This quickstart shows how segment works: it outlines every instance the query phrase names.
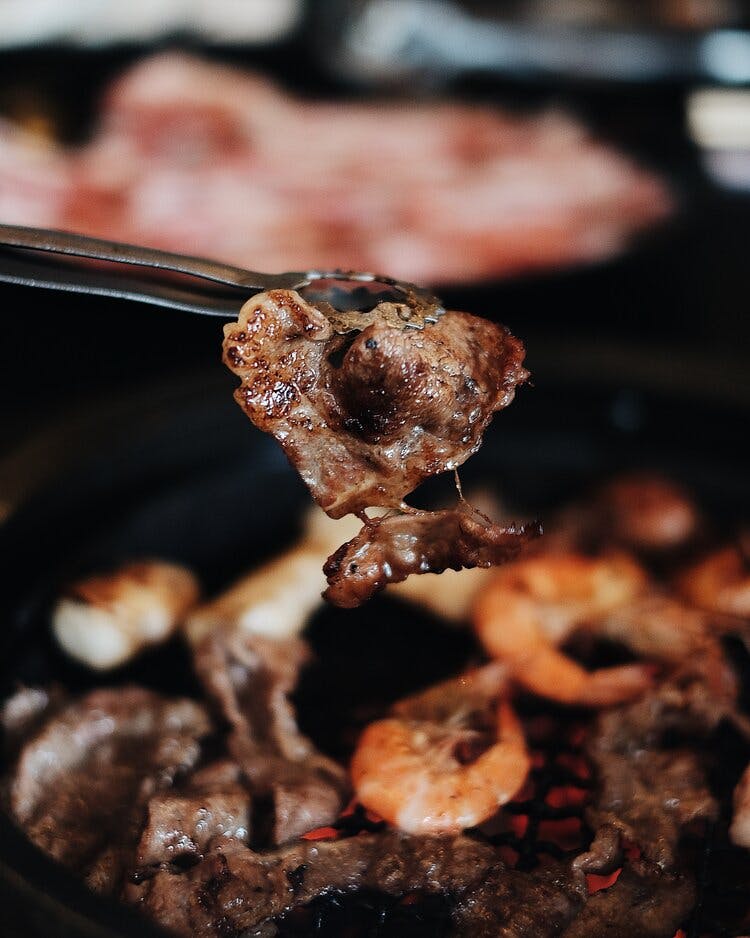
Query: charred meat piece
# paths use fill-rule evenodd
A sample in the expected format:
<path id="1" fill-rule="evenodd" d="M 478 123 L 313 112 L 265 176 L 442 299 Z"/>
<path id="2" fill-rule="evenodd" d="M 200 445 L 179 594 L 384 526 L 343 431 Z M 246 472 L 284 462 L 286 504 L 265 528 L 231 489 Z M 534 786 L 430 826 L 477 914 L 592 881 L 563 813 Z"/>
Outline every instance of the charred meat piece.
<path id="1" fill-rule="evenodd" d="M 461 465 L 478 447 L 494 412 L 507 406 L 513 399 L 516 387 L 526 380 L 523 345 L 503 327 L 464 313 L 450 312 L 423 329 L 407 328 L 413 310 L 406 304 L 381 303 L 371 313 L 338 313 L 330 307 L 324 312 L 308 303 L 295 291 L 274 290 L 251 298 L 243 307 L 238 323 L 225 326 L 224 362 L 243 382 L 234 397 L 256 426 L 275 437 L 321 507 L 334 519 L 375 506 L 394 507 L 425 478 Z"/>
<path id="2" fill-rule="evenodd" d="M 392 833 L 364 835 L 336 841 L 302 842 L 264 855 L 240 848 L 230 848 L 212 855 L 180 877 L 161 871 L 143 883 L 126 887 L 125 897 L 172 931 L 193 938 L 213 938 L 219 929 L 226 934 L 263 934 L 263 924 L 327 892 L 372 888 L 395 896 L 420 891 L 449 895 L 454 902 L 452 934 L 491 938 L 542 938 L 559 934 L 560 928 L 574 916 L 581 898 L 568 885 L 563 871 L 555 880 L 507 869 L 492 847 L 464 837 L 448 838 L 419 838 Z"/>
<path id="3" fill-rule="evenodd" d="M 367 522 L 357 536 L 342 546 L 327 560 L 324 569 L 329 584 L 324 596 L 331 604 L 349 608 L 359 606 L 389 584 L 405 580 L 410 574 L 439 573 L 445 570 L 492 566 L 512 560 L 528 543 L 541 534 L 541 528 L 537 523 L 505 526 L 495 524 L 462 500 L 456 507 L 433 512 L 421 511 L 392 515 Z"/>
<path id="4" fill-rule="evenodd" d="M 587 819 L 594 830 L 603 825 L 612 826 L 631 842 L 638 846 L 646 859 L 666 871 L 675 871 L 678 865 L 678 845 L 683 829 L 693 822 L 714 820 L 719 808 L 709 788 L 705 762 L 695 748 L 695 739 L 705 739 L 713 727 L 714 711 L 700 703 L 693 709 L 691 692 L 672 684 L 666 683 L 633 704 L 600 714 L 587 744 L 587 753 L 595 768 L 598 782 L 596 797 L 587 810 Z M 666 745 L 665 740 L 684 729 L 693 737 L 693 746 Z"/>
<path id="5" fill-rule="evenodd" d="M 671 938 L 689 914 L 695 899 L 695 886 L 690 878 L 677 874 L 669 874 L 650 864 L 638 861 L 625 864 L 615 884 L 600 891 L 590 897 L 573 922 L 561 933 L 563 938 L 632 938 Z"/>
<path id="6" fill-rule="evenodd" d="M 11 782 L 10 804 L 13 815 L 32 841 L 52 857 L 84 874 L 92 887 L 108 892 L 115 888 L 125 862 L 139 838 L 145 804 L 152 794 L 171 785 L 177 774 L 191 769 L 200 755 L 199 739 L 211 730 L 205 708 L 189 700 L 169 699 L 134 686 L 109 690 L 97 690 L 58 712 L 23 747 Z"/>
<path id="7" fill-rule="evenodd" d="M 235 782 L 216 788 L 191 785 L 187 791 L 170 791 L 158 793 L 149 801 L 146 824 L 136 854 L 137 867 L 184 861 L 185 857 L 200 859 L 212 843 L 224 843 L 235 840 L 246 841 L 249 833 L 250 817 L 250 799 L 246 790 Z"/>
<path id="8" fill-rule="evenodd" d="M 638 844 L 647 856 L 664 869 L 674 869 L 675 853 L 683 828 L 696 819 L 712 820 L 716 817 L 716 804 L 709 790 L 705 772 L 694 752 L 683 750 L 673 751 L 646 749 L 627 753 L 598 750 L 596 762 L 602 789 L 596 805 L 587 812 L 591 821 L 615 824 L 628 839 Z"/>
<path id="9" fill-rule="evenodd" d="M 272 842 L 278 844 L 297 837 L 315 828 L 332 823 L 338 816 L 347 787 L 345 772 L 339 765 L 318 752 L 310 741 L 300 733 L 289 697 L 296 684 L 299 670 L 308 657 L 307 645 L 298 640 L 281 641 L 248 635 L 229 629 L 209 633 L 194 648 L 195 667 L 208 695 L 229 725 L 228 748 L 253 796 L 271 798 L 273 805 Z"/>

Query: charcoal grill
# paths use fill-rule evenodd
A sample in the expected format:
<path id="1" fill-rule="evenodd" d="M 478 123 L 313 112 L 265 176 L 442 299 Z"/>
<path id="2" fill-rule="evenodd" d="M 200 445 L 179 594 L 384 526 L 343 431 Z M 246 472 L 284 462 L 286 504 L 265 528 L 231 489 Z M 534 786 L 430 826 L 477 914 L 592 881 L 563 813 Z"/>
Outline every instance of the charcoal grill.
<path id="1" fill-rule="evenodd" d="M 215 370 L 186 385 L 154 390 L 147 415 L 141 407 L 121 408 L 116 422 L 108 405 L 92 412 L 89 437 L 94 446 L 0 527 L 0 550 L 6 567 L 1 610 L 7 644 L 0 675 L 0 691 L 4 697 L 18 681 L 33 683 L 57 681 L 78 692 L 103 683 L 135 682 L 174 693 L 197 694 L 187 657 L 175 642 L 110 675 L 98 678 L 60 655 L 48 635 L 49 609 L 60 585 L 73 576 L 140 554 L 163 555 L 195 566 L 208 590 L 214 590 L 293 538 L 306 494 L 272 442 L 253 431 L 231 400 L 231 382 Z M 615 471 L 642 466 L 663 470 L 695 490 L 721 530 L 729 531 L 750 512 L 750 484 L 735 439 L 747 412 L 739 404 L 699 401 L 685 392 L 662 394 L 615 383 L 555 382 L 538 379 L 496 423 L 481 453 L 466 467 L 464 484 L 491 483 L 521 507 L 532 506 L 541 513 Z M 313 620 L 308 633 L 318 658 L 303 676 L 297 697 L 301 726 L 322 749 L 340 758 L 350 751 L 359 728 L 396 698 L 459 671 L 476 653 L 468 636 L 384 597 L 355 613 L 325 608 Z M 580 750 L 585 715 L 527 701 L 521 707 L 536 753 L 531 786 L 505 811 L 505 827 L 488 834 L 517 869 L 526 870 L 579 853 L 592 838 L 581 817 L 593 782 Z M 79 882 L 32 847 L 3 814 L 0 818 L 0 890 L 8 938 L 129 938 L 161 934 L 132 910 L 87 893 Z M 713 828 L 693 833 L 690 848 L 698 883 L 698 901 L 679 938 L 730 938 L 750 930 L 749 855 L 728 846 L 726 831 L 732 782 L 746 753 L 729 731 L 716 742 L 716 788 L 725 812 Z M 446 932 L 449 908 L 444 898 L 413 895 L 396 900 L 372 893 L 325 897 L 279 922 L 279 935 L 439 935 Z M 320 836 L 350 836 L 379 823 L 356 810 Z M 735 648 L 734 652 L 749 674 L 745 652 Z M 590 880 L 590 888 L 607 886 L 607 881 Z M 626 398 L 629 418 L 621 419 Z"/>
<path id="2" fill-rule="evenodd" d="M 594 835 L 583 816 L 595 784 L 592 768 L 587 762 L 581 744 L 586 732 L 587 718 L 585 714 L 527 700 L 520 703 L 534 764 L 525 788 L 503 810 L 504 830 L 475 832 L 497 846 L 505 863 L 518 870 L 533 871 L 552 861 L 571 861 L 589 848 Z M 715 788 L 723 793 L 721 819 L 687 836 L 685 849 L 696 877 L 697 893 L 693 911 L 672 938 L 731 938 L 745 935 L 750 927 L 750 858 L 747 851 L 732 846 L 727 836 L 732 785 L 737 776 L 736 764 L 725 766 L 721 780 L 715 780 Z M 279 922 L 279 938 L 307 935 L 376 935 L 383 938 L 405 933 L 436 937 L 448 933 L 450 905 L 445 897 L 413 893 L 399 899 L 365 890 L 352 895 L 332 894 L 288 914 Z M 333 827 L 311 832 L 310 839 L 346 837 L 383 828 L 359 806 L 347 812 Z M 623 864 L 641 855 L 636 845 L 625 845 L 623 861 L 609 874 L 585 874 L 589 895 L 614 885 L 622 871 Z M 717 755 L 730 744 L 730 740 L 714 741 Z M 749 753 L 734 740 L 737 750 Z"/>

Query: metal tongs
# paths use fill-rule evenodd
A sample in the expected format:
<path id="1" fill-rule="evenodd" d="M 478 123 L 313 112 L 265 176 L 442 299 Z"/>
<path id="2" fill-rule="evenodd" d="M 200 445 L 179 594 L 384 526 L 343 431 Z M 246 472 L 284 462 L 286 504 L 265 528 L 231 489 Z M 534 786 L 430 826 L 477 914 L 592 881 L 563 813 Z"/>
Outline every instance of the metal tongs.
<path id="1" fill-rule="evenodd" d="M 403 326 L 420 329 L 426 324 L 436 322 L 443 310 L 439 299 L 414 284 L 370 273 L 341 270 L 292 271 L 274 274 L 252 271 L 215 261 L 58 231 L 0 224 L 0 282 L 125 299 L 216 317 L 236 318 L 242 304 L 254 294 L 274 289 L 301 290 L 314 286 L 308 298 L 312 302 L 326 301 L 339 310 L 364 311 L 385 300 L 402 305 L 407 311 Z"/>

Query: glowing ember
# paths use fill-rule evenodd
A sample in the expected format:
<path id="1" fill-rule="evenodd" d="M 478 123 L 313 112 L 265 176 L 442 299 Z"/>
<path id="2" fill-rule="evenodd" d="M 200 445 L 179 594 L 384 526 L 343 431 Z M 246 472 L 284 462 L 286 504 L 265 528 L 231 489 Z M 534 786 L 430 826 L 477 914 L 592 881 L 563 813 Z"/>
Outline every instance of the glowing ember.
<path id="1" fill-rule="evenodd" d="M 612 873 L 607 875 L 589 874 L 586 875 L 586 880 L 588 891 L 590 895 L 610 887 L 616 882 L 622 871 L 621 867 Z"/>
<path id="2" fill-rule="evenodd" d="M 328 826 L 326 827 L 321 827 L 302 835 L 302 839 L 310 841 L 336 839 L 341 836 L 341 832 L 335 827 Z"/>

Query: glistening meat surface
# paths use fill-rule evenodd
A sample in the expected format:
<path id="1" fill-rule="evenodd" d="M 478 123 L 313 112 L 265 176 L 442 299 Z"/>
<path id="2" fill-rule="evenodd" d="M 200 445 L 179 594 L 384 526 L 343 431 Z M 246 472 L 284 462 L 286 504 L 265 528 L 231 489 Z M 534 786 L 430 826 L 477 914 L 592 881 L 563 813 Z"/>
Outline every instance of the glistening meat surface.
<path id="1" fill-rule="evenodd" d="M 234 397 L 254 424 L 275 437 L 321 507 L 334 519 L 373 506 L 394 507 L 425 478 L 461 465 L 478 447 L 494 412 L 507 406 L 528 375 L 523 367 L 524 345 L 501 326 L 464 313 L 448 313 L 424 330 L 406 328 L 397 317 L 410 315 L 408 307 L 383 302 L 371 313 L 325 314 L 293 291 L 275 290 L 252 298 L 243 306 L 238 323 L 225 326 L 224 363 L 243 380 Z"/>
<path id="2" fill-rule="evenodd" d="M 504 526 L 495 524 L 462 500 L 455 508 L 393 515 L 366 523 L 357 536 L 343 545 L 328 560 L 324 568 L 329 584 L 323 596 L 334 605 L 351 608 L 360 605 L 389 584 L 404 581 L 410 574 L 439 573 L 443 570 L 493 566 L 513 559 L 525 545 L 541 534 L 541 527 L 536 523 Z"/>
<path id="3" fill-rule="evenodd" d="M 10 791 L 10 804 L 13 815 L 35 844 L 56 859 L 84 874 L 92 888 L 109 893 L 118 883 L 124 864 L 139 836 L 146 802 L 156 792 L 171 785 L 176 776 L 191 769 L 200 757 L 200 741 L 211 729 L 204 707 L 187 699 L 169 699 L 136 686 L 96 691 L 62 709 L 22 748 Z"/>
<path id="4" fill-rule="evenodd" d="M 582 899 L 563 874 L 556 878 L 523 874 L 507 868 L 490 846 L 465 838 L 418 838 L 391 832 L 380 835 L 362 835 L 339 841 L 300 843 L 261 855 L 245 848 L 231 848 L 212 854 L 187 874 L 176 876 L 162 870 L 142 884 L 126 887 L 126 899 L 137 904 L 151 917 L 179 935 L 210 938 L 216 935 L 272 935 L 276 931 L 270 920 L 333 890 L 348 892 L 369 887 L 396 896 L 420 891 L 450 895 L 455 901 L 449 935 L 479 938 L 552 938 L 574 915 Z"/>

